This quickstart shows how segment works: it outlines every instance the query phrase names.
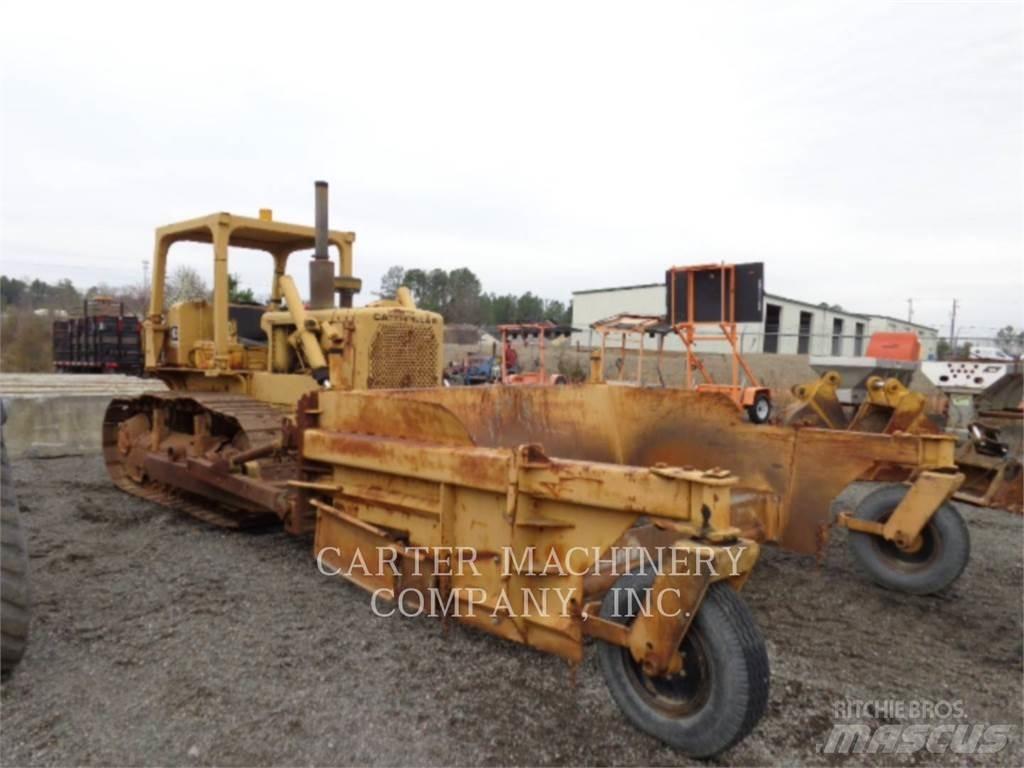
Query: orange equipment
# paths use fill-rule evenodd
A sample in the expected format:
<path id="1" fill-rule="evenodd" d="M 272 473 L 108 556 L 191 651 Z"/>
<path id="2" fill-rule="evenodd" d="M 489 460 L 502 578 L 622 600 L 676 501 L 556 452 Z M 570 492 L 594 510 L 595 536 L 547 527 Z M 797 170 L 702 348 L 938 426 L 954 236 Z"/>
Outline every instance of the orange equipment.
<path id="1" fill-rule="evenodd" d="M 763 264 L 714 264 L 670 268 L 667 273 L 668 303 L 668 320 L 686 348 L 685 387 L 703 392 L 726 393 L 741 410 L 746 410 L 751 423 L 764 423 L 770 418 L 772 409 L 769 389 L 760 385 L 740 352 L 737 330 L 738 303 L 743 307 L 743 321 L 760 319 L 763 311 Z M 732 353 L 731 384 L 716 383 L 695 350 L 698 341 L 726 341 Z M 700 373 L 704 382 L 694 385 L 694 368 Z M 740 371 L 746 376 L 747 385 L 741 384 Z M 705 329 L 717 325 L 718 333 Z"/>
<path id="2" fill-rule="evenodd" d="M 563 385 L 568 383 L 567 377 L 560 373 L 547 374 L 545 359 L 545 339 L 563 336 L 569 337 L 575 329 L 566 325 L 557 325 L 549 321 L 535 323 L 527 323 L 498 325 L 501 333 L 503 353 L 501 357 L 501 383 L 511 385 Z M 513 364 L 519 358 L 511 347 L 511 340 L 520 337 L 525 341 L 532 337 L 538 338 L 539 358 L 538 370 L 526 372 L 511 372 L 510 360 Z"/>
<path id="3" fill-rule="evenodd" d="M 921 359 L 921 347 L 920 340 L 917 334 L 913 332 L 875 332 L 871 337 L 867 349 L 867 357 L 888 360 L 899 360 L 917 362 Z"/>

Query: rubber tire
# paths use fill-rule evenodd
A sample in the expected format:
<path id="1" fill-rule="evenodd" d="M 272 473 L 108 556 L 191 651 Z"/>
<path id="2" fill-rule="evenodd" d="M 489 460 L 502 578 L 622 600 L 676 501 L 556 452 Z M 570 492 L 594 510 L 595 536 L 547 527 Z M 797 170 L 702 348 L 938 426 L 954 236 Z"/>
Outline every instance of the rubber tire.
<path id="1" fill-rule="evenodd" d="M 886 555 L 896 547 L 872 534 L 850 531 L 848 535 L 848 547 L 852 557 L 864 573 L 879 585 L 888 589 L 915 595 L 933 594 L 948 587 L 959 578 L 968 562 L 970 554 L 970 535 L 966 523 L 952 503 L 946 502 L 939 507 L 921 535 L 934 537 L 941 547 L 940 553 L 932 563 L 901 568 L 898 560 Z M 872 492 L 861 501 L 853 515 L 856 519 L 884 523 L 909 490 L 905 485 L 888 485 Z"/>
<path id="2" fill-rule="evenodd" d="M 18 506 L 9 462 L 0 428 L 0 596 L 2 600 L 0 607 L 0 674 L 6 678 L 22 658 L 27 644 L 30 618 L 30 600 L 28 570 L 28 555 L 24 535 L 20 523 Z"/>
<path id="3" fill-rule="evenodd" d="M 758 424 L 765 423 L 770 420 L 772 413 L 772 405 L 769 397 L 762 393 L 755 396 L 754 402 L 747 408 L 748 419 L 751 423 Z M 757 412 L 758 407 L 761 402 L 766 404 L 767 408 L 763 417 L 759 416 Z"/>
<path id="4" fill-rule="evenodd" d="M 600 641 L 597 649 L 599 665 L 612 696 L 628 720 L 638 728 L 692 757 L 707 758 L 720 753 L 742 740 L 757 724 L 766 710 L 769 695 L 770 671 L 764 639 L 745 603 L 735 590 L 722 581 L 710 586 L 689 631 L 698 634 L 706 650 L 711 672 L 711 689 L 706 704 L 695 713 L 682 717 L 670 717 L 652 708 L 635 690 L 627 665 L 633 663 L 628 650 Z M 634 619 L 628 610 L 637 603 L 619 597 L 619 613 L 616 613 L 615 590 L 640 593 L 650 589 L 655 576 L 648 574 L 627 574 L 617 581 L 602 602 L 601 617 L 627 625 Z"/>

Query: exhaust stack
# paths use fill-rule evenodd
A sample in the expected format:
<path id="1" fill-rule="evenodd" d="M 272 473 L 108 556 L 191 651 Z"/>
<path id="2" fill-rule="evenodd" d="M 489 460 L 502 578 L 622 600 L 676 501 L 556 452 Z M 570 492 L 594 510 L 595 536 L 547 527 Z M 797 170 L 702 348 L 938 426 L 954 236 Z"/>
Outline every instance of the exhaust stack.
<path id="1" fill-rule="evenodd" d="M 328 185 L 326 181 L 315 181 L 315 251 L 309 265 L 310 297 L 310 309 L 328 309 L 334 307 L 334 268 L 328 256 Z"/>

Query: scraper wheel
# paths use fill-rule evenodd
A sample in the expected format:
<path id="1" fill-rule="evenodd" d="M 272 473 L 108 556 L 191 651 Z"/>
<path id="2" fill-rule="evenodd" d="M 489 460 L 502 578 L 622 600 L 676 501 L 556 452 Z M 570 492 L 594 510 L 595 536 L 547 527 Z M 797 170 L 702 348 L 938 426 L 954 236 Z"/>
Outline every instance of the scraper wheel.
<path id="1" fill-rule="evenodd" d="M 770 672 L 763 637 L 740 596 L 727 583 L 712 583 L 680 648 L 684 660 L 681 674 L 655 677 L 647 676 L 628 648 L 601 642 L 598 648 L 598 661 L 612 696 L 627 718 L 637 727 L 693 757 L 703 758 L 718 754 L 744 738 L 760 720 L 767 706 Z M 653 582 L 653 573 L 624 575 L 608 592 L 602 604 L 601 617 L 623 624 L 631 624 Z"/>
<path id="2" fill-rule="evenodd" d="M 850 531 L 848 541 L 850 554 L 864 572 L 879 585 L 891 590 L 920 595 L 938 592 L 952 584 L 966 567 L 970 552 L 970 540 L 968 528 L 956 508 L 947 501 L 940 506 L 915 541 L 905 548 L 872 533 Z M 888 485 L 874 491 L 863 499 L 854 512 L 854 518 L 871 522 L 885 523 L 909 489 L 902 485 Z"/>

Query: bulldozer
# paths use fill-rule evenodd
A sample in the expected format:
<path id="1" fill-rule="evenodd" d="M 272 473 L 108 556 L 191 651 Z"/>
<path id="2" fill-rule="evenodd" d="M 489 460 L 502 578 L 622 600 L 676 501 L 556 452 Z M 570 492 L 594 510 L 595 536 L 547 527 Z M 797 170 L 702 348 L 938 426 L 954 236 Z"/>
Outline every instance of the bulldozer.
<path id="1" fill-rule="evenodd" d="M 164 381 L 170 392 L 112 401 L 105 415 L 103 441 L 106 463 L 114 482 L 125 491 L 181 509 L 209 522 L 229 527 L 260 525 L 279 518 L 292 533 L 312 531 L 312 519 L 298 520 L 281 482 L 296 479 L 298 435 L 293 416 L 300 397 L 311 389 L 364 390 L 441 385 L 443 328 L 441 315 L 416 309 L 407 288 L 399 291 L 397 297 L 354 309 L 352 300 L 362 283 L 351 275 L 354 233 L 327 229 L 327 184 L 316 183 L 316 227 L 276 222 L 267 208 L 256 219 L 222 212 L 166 226 L 156 230 L 150 306 L 143 327 L 146 375 Z M 168 254 L 174 244 L 212 243 L 214 267 L 213 301 L 200 299 L 164 306 Z M 270 297 L 266 307 L 231 305 L 228 299 L 228 249 L 268 254 L 274 263 Z M 311 300 L 307 309 L 287 268 L 290 255 L 313 247 L 309 268 Z M 328 253 L 332 245 L 338 254 L 338 275 Z"/>
<path id="2" fill-rule="evenodd" d="M 314 227 L 278 222 L 268 209 L 255 218 L 220 212 L 156 229 L 151 302 L 143 325 L 145 375 L 161 380 L 169 390 L 112 400 L 103 419 L 103 452 L 110 475 L 119 488 L 218 526 L 237 528 L 283 525 L 293 535 L 313 535 L 313 553 L 321 572 L 346 579 L 372 593 L 373 604 L 429 600 L 460 620 L 491 633 L 579 663 L 587 640 L 598 642 L 600 666 L 613 697 L 631 723 L 695 758 L 717 754 L 746 736 L 765 712 L 770 684 L 765 642 L 739 593 L 758 557 L 759 547 L 732 523 L 731 491 L 738 479 L 720 466 L 679 466 L 663 461 L 631 465 L 623 454 L 565 448 L 557 439 L 549 452 L 530 431 L 508 426 L 529 402 L 528 387 L 443 388 L 442 316 L 416 308 L 410 292 L 400 288 L 395 298 L 353 307 L 361 282 L 352 275 L 353 233 L 328 229 L 327 183 L 316 182 Z M 212 245 L 214 268 L 213 299 L 164 304 L 168 256 L 178 242 Z M 264 308 L 230 305 L 228 259 L 233 252 L 262 252 L 274 262 L 269 300 Z M 287 270 L 289 258 L 311 248 L 308 307 Z M 440 395 L 456 390 L 491 392 L 476 403 L 494 418 L 489 423 L 465 396 L 447 403 Z"/>
<path id="3" fill-rule="evenodd" d="M 352 271 L 353 233 L 328 229 L 326 183 L 315 184 L 315 226 L 278 223 L 267 209 L 254 218 L 218 213 L 156 229 L 151 304 L 143 325 L 145 374 L 162 380 L 170 391 L 111 401 L 103 424 L 103 451 L 111 477 L 121 489 L 227 528 L 280 525 L 293 535 L 311 535 L 318 568 L 371 592 L 373 604 L 426 605 L 484 631 L 580 663 L 586 641 L 596 641 L 600 668 L 614 700 L 632 724 L 693 757 L 712 757 L 747 736 L 766 710 L 770 676 L 764 640 L 740 594 L 766 542 L 805 554 L 819 554 L 834 522 L 848 529 L 851 552 L 870 577 L 884 587 L 922 595 L 945 589 L 959 577 L 970 555 L 967 529 L 949 500 L 965 480 L 954 464 L 954 438 L 934 434 L 876 433 L 750 423 L 728 393 L 592 383 L 556 386 L 443 387 L 442 316 L 417 308 L 409 291 L 357 308 L 352 299 L 362 286 Z M 168 252 L 180 241 L 213 245 L 214 297 L 164 306 Z M 230 250 L 268 254 L 274 265 L 269 301 L 264 307 L 234 306 L 227 300 Z M 880 467 L 898 467 L 911 481 L 884 486 L 834 520 L 830 504 L 847 485 Z M 308 307 L 287 270 L 289 257 L 311 248 Z"/>

